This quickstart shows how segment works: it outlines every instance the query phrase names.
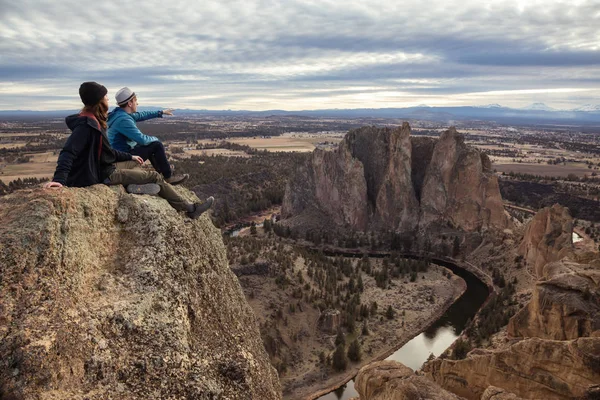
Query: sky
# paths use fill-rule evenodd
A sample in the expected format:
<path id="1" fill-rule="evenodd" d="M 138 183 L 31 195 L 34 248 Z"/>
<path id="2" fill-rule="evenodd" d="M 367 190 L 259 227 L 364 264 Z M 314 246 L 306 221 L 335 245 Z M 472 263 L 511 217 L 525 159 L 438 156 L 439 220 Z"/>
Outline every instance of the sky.
<path id="1" fill-rule="evenodd" d="M 338 108 L 366 108 L 485 105 L 496 103 L 510 107 L 525 107 L 538 101 L 559 109 L 570 109 L 589 104 L 600 104 L 600 0 L 539 1 L 535 0 L 455 0 L 402 1 L 354 0 L 322 1 L 300 0 L 186 1 L 102 1 L 88 3 L 68 0 L 0 0 L 0 110 L 55 110 L 80 108 L 78 89 L 82 81 L 97 81 L 108 88 L 112 106 L 116 91 L 126 85 L 137 93 L 140 106 L 226 110 L 304 110 Z"/>

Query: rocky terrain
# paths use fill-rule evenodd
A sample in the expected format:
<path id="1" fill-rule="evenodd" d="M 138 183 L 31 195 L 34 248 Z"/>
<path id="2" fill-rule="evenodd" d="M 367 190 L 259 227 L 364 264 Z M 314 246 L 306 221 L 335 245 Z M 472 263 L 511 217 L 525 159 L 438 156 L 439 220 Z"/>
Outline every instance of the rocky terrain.
<path id="1" fill-rule="evenodd" d="M 466 282 L 443 267 L 424 262 L 397 257 L 377 258 L 328 257 L 265 234 L 263 228 L 258 228 L 255 235 L 226 239 L 232 271 L 236 274 L 259 323 L 261 334 L 272 363 L 279 371 L 284 397 L 291 400 L 313 398 L 316 393 L 326 393 L 351 378 L 364 363 L 384 358 L 439 318 L 466 289 Z M 339 347 L 346 353 L 355 340 L 360 350 L 360 360 L 347 358 L 346 367 L 341 367 L 334 362 Z"/>
<path id="2" fill-rule="evenodd" d="M 418 376 L 408 372 L 390 372 L 403 370 L 404 366 L 387 366 L 383 373 L 365 368 L 359 375 L 356 388 L 361 392 L 361 400 L 419 398 L 410 396 L 411 390 L 424 398 L 447 395 L 435 390 L 435 396 L 406 383 L 427 378 L 445 390 L 466 399 L 594 399 L 600 397 L 600 253 L 576 253 L 570 239 L 572 220 L 567 209 L 556 205 L 539 211 L 525 228 L 523 238 L 512 246 L 527 265 L 534 281 L 529 302 L 509 320 L 507 327 L 501 330 L 486 347 L 473 349 L 466 356 L 458 356 L 457 344 L 443 356 L 426 364 Z M 365 385 L 359 387 L 358 383 L 366 381 L 380 389 L 370 389 L 370 393 L 393 393 L 386 397 L 369 396 Z M 390 374 L 401 374 L 401 378 L 386 380 Z M 399 388 L 393 392 L 387 389 L 392 386 Z M 539 257 L 547 262 L 539 263 Z"/>
<path id="3" fill-rule="evenodd" d="M 229 269 L 225 250 L 220 233 L 205 215 L 195 222 L 176 212 L 161 198 L 126 194 L 122 188 L 97 185 L 86 189 L 34 190 L 22 191 L 0 199 L 0 392 L 1 399 L 140 399 L 159 398 L 230 399 L 281 399 L 281 390 L 277 374 L 265 351 L 254 315 L 245 299 L 237 279 Z M 191 199 L 193 195 L 184 189 L 179 189 Z"/>
<path id="4" fill-rule="evenodd" d="M 543 276 L 542 269 L 548 262 L 555 261 L 562 259 L 572 251 L 572 240 L 573 222 L 568 209 L 556 204 L 554 206 L 541 209 L 534 217 L 527 227 L 522 241 L 518 251 L 528 265 L 532 268 L 534 276 L 539 277 Z"/>
<path id="5" fill-rule="evenodd" d="M 288 183 L 282 206 L 283 224 L 301 231 L 321 229 L 329 223 L 333 226 L 356 231 L 371 231 L 389 230 L 397 232 L 411 232 L 432 226 L 449 226 L 462 231 L 473 232 L 491 228 L 502 229 L 509 227 L 509 221 L 503 207 L 497 180 L 487 156 L 464 142 L 464 137 L 453 128 L 443 133 L 438 140 L 420 137 L 412 139 L 410 126 L 405 122 L 400 128 L 386 128 L 366 127 L 350 131 L 335 151 L 315 150 L 309 160 Z"/>

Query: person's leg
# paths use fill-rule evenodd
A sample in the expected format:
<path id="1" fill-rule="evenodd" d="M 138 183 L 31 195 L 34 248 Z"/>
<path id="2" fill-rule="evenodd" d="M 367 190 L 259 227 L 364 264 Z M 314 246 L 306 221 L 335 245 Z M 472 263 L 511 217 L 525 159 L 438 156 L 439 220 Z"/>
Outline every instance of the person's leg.
<path id="1" fill-rule="evenodd" d="M 138 168 L 141 166 L 140 165 L 137 161 L 131 160 L 132 161 L 128 161 L 118 162 L 114 164 L 117 169 L 129 169 Z"/>
<path id="2" fill-rule="evenodd" d="M 159 140 L 146 145 L 138 145 L 131 149 L 130 153 L 139 156 L 145 160 L 149 159 L 154 168 L 163 175 L 164 179 L 169 179 L 172 173 L 169 162 L 168 162 L 163 144 Z"/>
<path id="3" fill-rule="evenodd" d="M 135 168 L 137 169 L 116 169 L 109 177 L 109 184 L 112 185 L 121 184 L 125 186 L 132 184 L 140 184 L 155 183 L 159 185 L 160 189 L 158 195 L 168 201 L 171 206 L 177 210 L 191 212 L 195 209 L 194 204 L 188 202 L 179 195 L 170 184 L 166 183 L 158 172 Z"/>

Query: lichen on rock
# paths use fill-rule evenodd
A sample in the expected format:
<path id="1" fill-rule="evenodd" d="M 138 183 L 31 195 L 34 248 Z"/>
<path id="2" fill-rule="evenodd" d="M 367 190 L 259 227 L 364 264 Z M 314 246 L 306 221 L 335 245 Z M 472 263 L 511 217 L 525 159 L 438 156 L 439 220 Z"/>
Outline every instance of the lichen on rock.
<path id="1" fill-rule="evenodd" d="M 174 398 L 281 399 L 281 390 L 277 375 L 264 349 L 253 313 L 245 300 L 237 279 L 229 269 L 220 233 L 206 215 L 194 221 L 175 211 L 161 198 L 126 194 L 122 188 L 97 185 L 93 187 L 22 191 L 0 198 L 0 397 L 19 399 L 93 399 L 120 398 L 125 399 Z M 186 198 L 195 199 L 189 190 L 178 189 Z"/>

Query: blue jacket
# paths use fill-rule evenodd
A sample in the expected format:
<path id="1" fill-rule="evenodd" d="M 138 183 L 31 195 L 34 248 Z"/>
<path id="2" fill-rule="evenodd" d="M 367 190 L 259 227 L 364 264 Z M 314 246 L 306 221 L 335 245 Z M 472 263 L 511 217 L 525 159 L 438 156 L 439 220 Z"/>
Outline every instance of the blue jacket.
<path id="1" fill-rule="evenodd" d="M 160 141 L 157 137 L 144 135 L 136 126 L 136 122 L 142 121 L 154 118 L 162 118 L 162 111 L 150 111 L 138 112 L 129 114 L 123 108 L 117 107 L 108 115 L 107 126 L 108 124 L 108 138 L 112 147 L 117 150 L 128 152 L 137 145 L 147 145 L 155 141 Z"/>

